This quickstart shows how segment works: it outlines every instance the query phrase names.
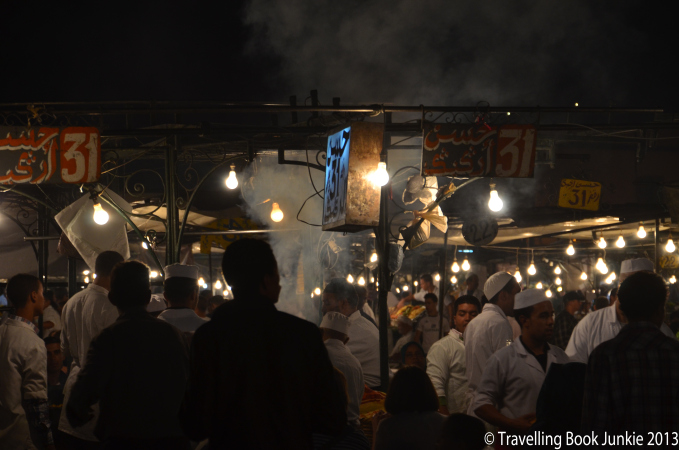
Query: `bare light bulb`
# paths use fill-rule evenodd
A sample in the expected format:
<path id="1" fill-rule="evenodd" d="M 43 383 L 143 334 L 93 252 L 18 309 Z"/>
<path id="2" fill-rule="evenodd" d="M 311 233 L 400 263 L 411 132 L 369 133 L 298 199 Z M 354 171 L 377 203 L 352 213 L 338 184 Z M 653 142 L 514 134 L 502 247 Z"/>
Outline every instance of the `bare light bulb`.
<path id="1" fill-rule="evenodd" d="M 237 179 L 235 170 L 235 165 L 231 165 L 231 169 L 228 176 L 225 181 L 226 187 L 233 190 L 237 188 L 238 186 L 238 179 Z"/>
<path id="2" fill-rule="evenodd" d="M 408 285 L 404 285 L 402 289 L 405 292 L 407 292 L 409 289 Z"/>
<path id="3" fill-rule="evenodd" d="M 557 265 L 554 270 L 554 272 L 556 275 L 560 275 L 561 273 L 561 271 L 560 266 Z"/>
<path id="4" fill-rule="evenodd" d="M 83 275 L 88 275 L 90 274 L 90 270 L 85 270 L 81 273 L 83 273 Z"/>
<path id="5" fill-rule="evenodd" d="M 221 281 L 219 280 L 218 280 L 214 283 L 214 287 L 216 290 L 220 290 L 222 287 Z"/>
<path id="6" fill-rule="evenodd" d="M 568 247 L 566 251 L 566 252 L 569 256 L 573 256 L 575 254 L 575 250 L 571 240 Z"/>
<path id="7" fill-rule="evenodd" d="M 84 279 L 85 284 L 86 283 L 89 283 L 90 281 L 89 277 L 86 276 Z"/>
<path id="8" fill-rule="evenodd" d="M 491 184 L 490 196 L 488 204 L 489 209 L 494 212 L 497 212 L 503 209 L 503 202 L 499 196 L 494 184 Z"/>
<path id="9" fill-rule="evenodd" d="M 350 273 L 347 277 L 347 281 L 352 284 L 353 284 L 354 280 L 353 276 Z"/>
<path id="10" fill-rule="evenodd" d="M 638 229 L 637 234 L 638 237 L 643 239 L 644 238 L 648 235 L 647 234 L 644 228 L 643 224 L 640 224 Z"/>
<path id="11" fill-rule="evenodd" d="M 580 277 L 582 281 L 587 280 L 587 274 L 583 271 Z"/>
<path id="12" fill-rule="evenodd" d="M 400 294 L 400 289 L 397 287 L 395 290 L 397 294 Z"/>
<path id="13" fill-rule="evenodd" d="M 358 285 L 363 286 L 365 285 L 365 280 L 363 276 L 359 277 L 358 281 Z"/>
<path id="14" fill-rule="evenodd" d="M 604 249 L 607 247 L 607 244 L 603 236 L 601 236 L 601 237 L 597 244 L 599 248 Z"/>
<path id="15" fill-rule="evenodd" d="M 542 282 L 538 282 L 536 285 L 536 288 L 539 289 L 543 289 L 543 285 Z"/>
<path id="16" fill-rule="evenodd" d="M 527 271 L 530 276 L 531 274 L 531 276 L 536 274 L 536 269 L 533 262 L 531 262 L 531 264 L 528 269 Z"/>
<path id="17" fill-rule="evenodd" d="M 274 222 L 280 222 L 284 218 L 284 214 L 280 208 L 278 203 L 273 203 L 272 207 L 271 218 Z"/>
<path id="18" fill-rule="evenodd" d="M 451 269 L 454 273 L 458 273 L 460 271 L 460 267 L 457 261 L 455 260 L 452 265 L 451 268 Z"/>
<path id="19" fill-rule="evenodd" d="M 389 175 L 387 171 L 386 162 L 379 162 L 377 168 L 373 174 L 372 179 L 375 185 L 380 186 L 385 186 L 389 181 Z"/>
<path id="20" fill-rule="evenodd" d="M 439 274 L 437 273 L 434 278 L 436 282 L 440 281 L 441 278 Z"/>
<path id="21" fill-rule="evenodd" d="M 321 295 L 321 289 L 318 287 L 317 286 L 314 290 L 314 293 L 317 295 Z"/>
<path id="22" fill-rule="evenodd" d="M 555 284 L 557 285 L 561 285 L 562 283 L 562 281 L 558 276 L 555 280 Z"/>
<path id="23" fill-rule="evenodd" d="M 519 283 L 522 281 L 522 277 L 518 268 L 517 269 L 514 275 L 514 276 L 518 284 Z"/>
<path id="24" fill-rule="evenodd" d="M 370 260 L 370 262 L 376 262 L 378 258 L 378 256 L 376 252 L 375 252 L 371 255 Z"/>
<path id="25" fill-rule="evenodd" d="M 671 253 L 675 251 L 676 249 L 675 245 L 670 237 L 668 240 L 665 248 L 667 252 Z"/>
<path id="26" fill-rule="evenodd" d="M 198 284 L 201 286 L 204 286 L 205 285 L 205 281 L 203 277 L 200 277 L 198 280 Z"/>
<path id="27" fill-rule="evenodd" d="M 414 281 L 413 283 L 415 287 L 417 287 L 419 283 L 417 282 L 419 281 Z"/>
<path id="28" fill-rule="evenodd" d="M 142 242 L 142 246 L 144 249 L 148 249 L 148 245 L 146 241 L 144 241 Z"/>
<path id="29" fill-rule="evenodd" d="M 375 278 L 373 277 L 371 277 L 370 282 L 373 283 L 375 282 Z"/>
<path id="30" fill-rule="evenodd" d="M 621 248 L 625 247 L 626 244 L 624 239 L 622 235 L 622 233 L 617 240 L 616 242 L 616 246 L 619 248 Z"/>
<path id="31" fill-rule="evenodd" d="M 461 268 L 465 271 L 469 271 L 471 267 L 469 262 L 465 257 L 465 259 L 462 264 Z"/>
<path id="32" fill-rule="evenodd" d="M 671 284 L 675 284 L 677 280 L 675 276 L 676 275 L 672 275 L 669 280 L 669 281 Z"/>
<path id="33" fill-rule="evenodd" d="M 557 292 L 562 292 L 563 288 L 560 286 L 557 287 Z"/>
<path id="34" fill-rule="evenodd" d="M 158 273 L 158 272 L 154 270 L 150 272 L 150 278 L 157 278 L 159 274 Z"/>
<path id="35" fill-rule="evenodd" d="M 455 276 L 452 276 L 451 279 L 451 283 L 456 284 L 458 280 L 457 279 Z"/>
<path id="36" fill-rule="evenodd" d="M 101 225 L 105 225 L 109 220 L 109 214 L 104 210 L 99 202 L 94 203 L 94 208 L 93 219 L 96 224 Z"/>
<path id="37" fill-rule="evenodd" d="M 608 271 L 608 269 L 605 263 L 601 257 L 599 257 L 595 266 L 602 274 L 606 274 Z"/>
<path id="38" fill-rule="evenodd" d="M 229 295 L 229 292 L 226 290 L 223 291 L 223 296 L 226 297 Z"/>
<path id="39" fill-rule="evenodd" d="M 551 290 L 547 290 L 545 293 L 546 297 L 550 298 L 552 297 L 552 293 Z"/>
<path id="40" fill-rule="evenodd" d="M 611 280 L 615 280 L 616 279 L 616 275 L 615 272 L 612 272 L 609 276 L 609 277 Z"/>

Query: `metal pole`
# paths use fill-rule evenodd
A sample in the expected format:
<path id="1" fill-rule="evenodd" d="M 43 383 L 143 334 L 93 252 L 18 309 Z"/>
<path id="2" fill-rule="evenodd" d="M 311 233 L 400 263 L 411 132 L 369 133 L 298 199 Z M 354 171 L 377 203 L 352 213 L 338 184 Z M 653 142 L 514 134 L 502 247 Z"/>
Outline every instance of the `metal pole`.
<path id="1" fill-rule="evenodd" d="M 660 253 L 659 249 L 660 245 L 659 236 L 659 231 L 660 221 L 657 217 L 655 220 L 655 236 L 654 255 L 654 259 L 655 265 L 654 265 L 656 273 L 660 273 L 659 261 Z"/>
<path id="2" fill-rule="evenodd" d="M 68 290 L 69 298 L 77 293 L 77 260 L 73 257 L 68 257 Z"/>
<path id="3" fill-rule="evenodd" d="M 381 188 L 380 209 L 380 217 L 378 229 L 376 233 L 376 237 L 378 256 L 378 271 L 379 275 L 378 302 L 379 333 L 380 351 L 380 364 L 381 386 L 382 390 L 387 390 L 389 383 L 388 340 L 388 335 L 390 320 L 387 303 L 387 297 L 391 282 L 388 265 L 389 255 L 389 247 L 388 236 L 389 232 L 388 223 L 388 212 L 389 192 L 391 185 L 391 181 Z M 386 132 L 385 139 L 388 139 Z"/>
<path id="4" fill-rule="evenodd" d="M 208 255 L 209 269 L 209 282 L 210 288 L 212 295 L 215 295 L 214 289 L 213 278 L 212 256 L 211 248 L 210 247 L 210 251 Z"/>
<path id="5" fill-rule="evenodd" d="M 165 186 L 166 208 L 167 212 L 166 221 L 166 266 L 178 262 L 177 250 L 177 239 L 178 213 L 176 201 L 175 176 L 176 172 L 176 157 L 179 147 L 179 138 L 176 134 L 174 137 L 174 145 L 169 145 L 165 152 Z"/>
<path id="6" fill-rule="evenodd" d="M 439 288 L 438 310 L 439 312 L 439 339 L 443 338 L 443 313 L 444 297 L 446 290 L 445 288 L 447 279 L 446 266 L 447 268 L 447 248 L 448 236 L 446 231 L 443 238 L 443 249 L 442 254 L 440 260 L 441 264 L 440 269 L 441 278 Z"/>

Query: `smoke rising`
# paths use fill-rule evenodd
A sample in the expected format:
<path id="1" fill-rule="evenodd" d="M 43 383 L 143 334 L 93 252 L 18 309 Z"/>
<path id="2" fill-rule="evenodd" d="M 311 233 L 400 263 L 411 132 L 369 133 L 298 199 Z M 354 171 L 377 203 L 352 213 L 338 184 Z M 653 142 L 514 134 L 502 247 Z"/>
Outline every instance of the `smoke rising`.
<path id="1" fill-rule="evenodd" d="M 344 103 L 449 104 L 469 105 L 485 99 L 493 105 L 571 105 L 576 101 L 583 105 L 619 105 L 627 100 L 627 84 L 633 76 L 629 70 L 630 58 L 643 57 L 644 37 L 624 23 L 633 7 L 582 1 L 566 2 L 495 1 L 469 2 L 396 0 L 346 1 L 319 0 L 311 2 L 300 0 L 281 2 L 270 0 L 251 0 L 244 10 L 244 21 L 254 31 L 247 47 L 251 55 L 270 54 L 281 59 L 280 82 L 301 98 L 305 98 L 310 89 L 319 89 L 321 99 L 339 95 Z"/>

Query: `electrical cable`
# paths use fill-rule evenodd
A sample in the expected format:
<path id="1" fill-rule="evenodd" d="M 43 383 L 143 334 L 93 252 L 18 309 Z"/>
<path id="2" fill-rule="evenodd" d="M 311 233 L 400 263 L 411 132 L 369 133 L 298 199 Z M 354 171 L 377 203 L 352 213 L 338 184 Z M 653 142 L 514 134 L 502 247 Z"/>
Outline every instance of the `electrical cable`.
<path id="1" fill-rule="evenodd" d="M 305 200 L 302 204 L 296 216 L 296 219 L 300 222 L 304 223 L 308 225 L 317 227 L 321 227 L 323 225 L 309 223 L 299 218 L 299 216 L 308 200 L 312 198 L 318 194 L 316 193 L 315 193 L 305 199 Z M 325 191 L 323 189 L 321 192 Z"/>

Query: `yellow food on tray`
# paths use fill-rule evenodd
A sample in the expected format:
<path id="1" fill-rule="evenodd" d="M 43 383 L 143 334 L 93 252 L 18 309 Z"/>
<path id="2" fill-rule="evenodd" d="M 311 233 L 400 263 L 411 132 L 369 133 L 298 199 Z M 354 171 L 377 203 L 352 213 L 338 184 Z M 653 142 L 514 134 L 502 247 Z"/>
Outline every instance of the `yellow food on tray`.
<path id="1" fill-rule="evenodd" d="M 413 320 L 418 317 L 425 311 L 425 307 L 421 305 L 406 305 L 397 310 L 396 312 L 391 314 L 391 318 L 394 320 L 402 316 L 408 317 L 409 319 Z"/>

